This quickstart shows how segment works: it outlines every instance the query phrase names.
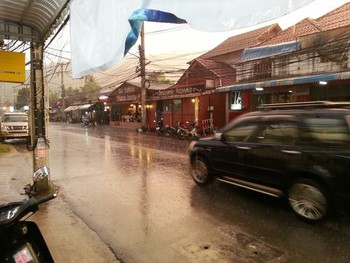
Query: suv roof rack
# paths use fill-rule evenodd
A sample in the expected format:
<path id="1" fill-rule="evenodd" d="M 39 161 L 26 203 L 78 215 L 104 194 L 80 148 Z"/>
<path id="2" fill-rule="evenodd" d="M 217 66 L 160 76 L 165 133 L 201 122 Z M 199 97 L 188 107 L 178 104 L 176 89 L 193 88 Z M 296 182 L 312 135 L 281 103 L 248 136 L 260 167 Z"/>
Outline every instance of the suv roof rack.
<path id="1" fill-rule="evenodd" d="M 350 107 L 350 102 L 341 102 L 321 101 L 311 101 L 307 102 L 302 102 L 284 103 L 264 104 L 261 105 L 257 107 L 260 110 L 264 110 L 283 109 L 293 109 L 314 108 L 335 108 Z"/>

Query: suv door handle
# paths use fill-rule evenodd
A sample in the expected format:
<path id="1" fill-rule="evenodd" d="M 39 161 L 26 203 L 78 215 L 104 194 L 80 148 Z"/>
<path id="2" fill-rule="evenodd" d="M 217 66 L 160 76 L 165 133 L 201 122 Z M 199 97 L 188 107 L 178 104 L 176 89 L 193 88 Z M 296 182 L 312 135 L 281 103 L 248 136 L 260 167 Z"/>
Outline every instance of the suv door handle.
<path id="1" fill-rule="evenodd" d="M 302 154 L 301 153 L 300 151 L 286 150 L 281 150 L 281 152 L 289 154 L 296 154 L 294 155 L 298 154 Z"/>
<path id="2" fill-rule="evenodd" d="M 236 146 L 237 149 L 248 150 L 252 149 L 250 147 L 242 146 Z"/>

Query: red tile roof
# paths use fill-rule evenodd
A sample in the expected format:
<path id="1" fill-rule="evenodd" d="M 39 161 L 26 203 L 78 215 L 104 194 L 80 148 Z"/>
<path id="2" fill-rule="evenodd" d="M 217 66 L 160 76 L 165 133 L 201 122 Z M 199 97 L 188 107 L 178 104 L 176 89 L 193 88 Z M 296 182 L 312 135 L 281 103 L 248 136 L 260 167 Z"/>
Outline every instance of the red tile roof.
<path id="1" fill-rule="evenodd" d="M 259 44 L 259 46 L 270 45 L 296 40 L 297 38 L 317 33 L 335 29 L 343 27 L 350 26 L 350 3 L 347 3 L 342 6 L 316 19 L 307 18 L 292 26 L 280 32 L 275 36 Z"/>
<path id="2" fill-rule="evenodd" d="M 342 27 L 349 26 L 350 24 L 350 3 L 347 3 L 342 6 L 336 9 L 317 19 L 317 23 L 321 26 L 322 30 L 325 31 Z"/>
<path id="3" fill-rule="evenodd" d="M 229 65 L 225 63 L 221 62 L 216 62 L 211 60 L 201 59 L 197 59 L 194 61 L 196 61 L 204 67 L 208 69 L 215 75 L 220 78 L 220 77 L 223 78 L 234 74 L 234 69 Z"/>
<path id="4" fill-rule="evenodd" d="M 244 49 L 244 48 L 257 46 L 259 43 L 281 31 L 281 29 L 278 24 L 275 24 L 267 26 L 254 30 L 238 35 L 230 37 L 213 49 L 202 55 L 198 58 L 204 59 L 208 59 L 234 52 L 235 51 Z"/>
<path id="5" fill-rule="evenodd" d="M 233 84 L 235 80 L 235 70 L 229 65 L 225 63 L 221 62 L 216 62 L 211 60 L 201 59 L 198 58 L 191 61 L 189 68 L 188 68 L 174 86 L 171 87 L 171 88 L 183 86 L 197 85 L 201 85 L 205 84 L 207 79 L 216 79 L 221 78 L 223 83 Z"/>

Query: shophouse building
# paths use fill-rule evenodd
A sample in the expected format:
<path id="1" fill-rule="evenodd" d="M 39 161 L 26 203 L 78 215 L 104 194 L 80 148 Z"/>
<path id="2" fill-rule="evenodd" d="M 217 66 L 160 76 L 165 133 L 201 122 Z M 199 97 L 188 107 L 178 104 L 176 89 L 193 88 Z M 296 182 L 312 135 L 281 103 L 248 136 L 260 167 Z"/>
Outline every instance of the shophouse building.
<path id="1" fill-rule="evenodd" d="M 189 62 L 189 67 L 180 78 L 176 84 L 164 90 L 149 90 L 147 98 L 147 102 L 151 102 L 155 104 L 156 111 L 161 112 L 165 124 L 174 125 L 179 121 L 186 122 L 196 122 L 202 128 L 209 126 L 216 128 L 220 128 L 225 125 L 229 118 L 227 109 L 230 109 L 232 103 L 227 101 L 229 93 L 215 93 L 217 88 L 235 84 L 236 80 L 236 73 L 235 68 L 230 65 L 238 61 L 243 50 L 247 47 L 254 47 L 266 40 L 277 34 L 282 29 L 276 24 L 268 26 L 235 36 L 229 38 L 212 50 Z M 237 106 L 232 106 L 233 116 Z M 240 100 L 237 98 L 229 98 L 232 100 Z M 243 109 L 247 111 L 250 109 Z"/>
<path id="2" fill-rule="evenodd" d="M 230 96 L 238 96 L 237 94 L 245 93 L 249 95 L 241 101 L 242 105 L 253 110 L 260 104 L 265 103 L 293 102 L 322 100 L 343 101 L 350 101 L 349 81 L 350 75 L 349 66 L 350 30 L 350 3 L 332 11 L 317 19 L 305 19 L 255 47 L 244 49 L 239 60 L 232 65 L 236 70 L 236 84 L 219 88 L 215 92 L 235 94 Z"/>
<path id="3" fill-rule="evenodd" d="M 222 94 L 214 94 L 215 87 L 233 84 L 235 80 L 235 75 L 234 71 L 229 65 L 225 63 L 202 59 L 196 59 L 188 63 L 189 67 L 175 85 L 163 90 L 149 90 L 147 98 L 147 102 L 156 102 L 156 108 L 159 113 L 158 116 L 163 118 L 165 124 L 174 125 L 178 122 L 187 122 L 192 123 L 196 122 L 200 125 L 203 120 L 207 120 L 211 118 L 212 114 L 215 110 L 219 113 L 222 108 L 220 104 L 223 100 Z M 218 117 L 215 123 L 223 124 L 225 120 Z M 221 117 L 225 115 L 222 113 L 217 115 Z"/>
<path id="4" fill-rule="evenodd" d="M 142 113 L 141 108 L 141 83 L 140 78 L 136 78 L 131 81 L 126 81 L 116 86 L 108 95 L 108 100 L 105 100 L 105 107 L 108 107 L 110 114 L 110 125 L 125 126 L 140 128 L 141 126 L 141 117 Z M 149 128 L 155 127 L 155 121 L 157 118 L 157 104 L 151 100 L 147 100 L 146 109 L 146 118 L 147 124 Z M 155 91 L 160 92 L 170 86 L 170 84 L 165 84 L 153 83 L 147 82 L 147 94 L 151 94 Z"/>

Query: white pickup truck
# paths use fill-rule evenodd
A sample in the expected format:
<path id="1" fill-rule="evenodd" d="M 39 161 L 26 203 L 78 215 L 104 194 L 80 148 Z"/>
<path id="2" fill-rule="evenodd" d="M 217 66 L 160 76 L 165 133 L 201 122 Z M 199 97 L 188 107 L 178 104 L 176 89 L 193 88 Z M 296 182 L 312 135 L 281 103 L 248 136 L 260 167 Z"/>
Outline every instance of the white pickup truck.
<path id="1" fill-rule="evenodd" d="M 4 113 L 0 120 L 0 142 L 2 142 L 6 140 L 7 139 L 13 139 L 18 138 L 27 139 L 28 137 L 28 117 L 27 113 L 21 112 L 13 112 L 9 113 Z"/>

